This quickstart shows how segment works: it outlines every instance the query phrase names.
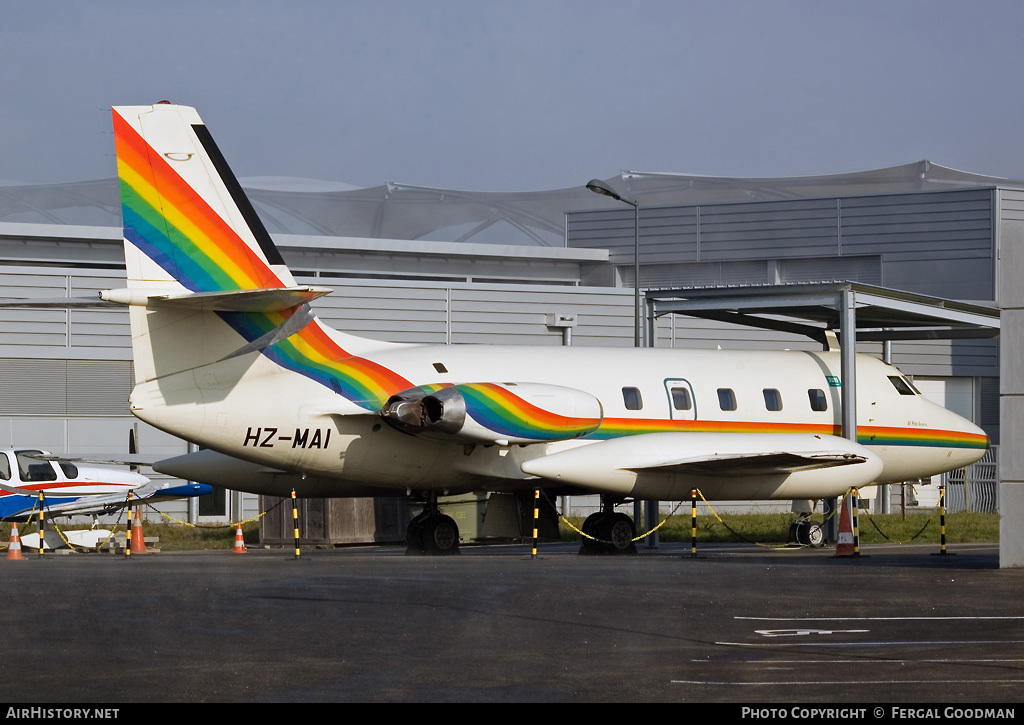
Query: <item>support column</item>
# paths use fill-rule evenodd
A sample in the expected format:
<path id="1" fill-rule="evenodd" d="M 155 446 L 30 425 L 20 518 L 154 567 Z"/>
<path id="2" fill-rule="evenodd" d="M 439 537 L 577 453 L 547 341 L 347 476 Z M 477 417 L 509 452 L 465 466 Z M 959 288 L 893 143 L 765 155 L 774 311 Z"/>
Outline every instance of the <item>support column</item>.
<path id="1" fill-rule="evenodd" d="M 999 564 L 1001 568 L 1024 567 L 1024 497 L 1024 447 L 1016 444 L 1024 438 L 1024 357 L 1020 354 L 1024 343 L 1024 285 L 1019 284 L 1024 271 L 1024 223 L 1017 221 L 1002 221 L 998 231 L 997 294 L 1001 310 L 1000 336 L 1000 438 L 1008 443 L 999 447 L 999 511 L 1000 515 Z"/>
<path id="2" fill-rule="evenodd" d="M 852 289 L 847 288 L 841 292 L 840 309 L 840 346 L 841 362 L 840 379 L 841 383 L 842 433 L 844 438 L 856 442 L 857 438 L 856 394 L 856 318 L 855 295 Z M 827 540 L 834 543 L 837 539 L 837 518 L 828 515 L 839 507 L 836 498 L 823 502 L 827 518 L 826 520 L 825 535 Z"/>

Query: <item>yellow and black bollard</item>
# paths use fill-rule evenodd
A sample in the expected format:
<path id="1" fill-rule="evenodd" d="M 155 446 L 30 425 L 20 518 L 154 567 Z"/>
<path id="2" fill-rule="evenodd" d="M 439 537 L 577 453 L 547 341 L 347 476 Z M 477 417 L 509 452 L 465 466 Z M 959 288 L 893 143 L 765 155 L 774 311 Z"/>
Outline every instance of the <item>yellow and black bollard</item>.
<path id="1" fill-rule="evenodd" d="M 39 510 L 38 517 L 38 534 L 39 538 L 37 559 L 43 557 L 44 551 L 44 543 L 45 525 L 44 508 L 45 504 L 44 499 L 44 494 L 41 489 L 38 493 L 38 506 Z"/>
<path id="2" fill-rule="evenodd" d="M 533 542 L 532 547 L 531 558 L 533 559 L 537 558 L 538 542 L 539 501 L 540 493 L 540 488 L 534 488 L 534 495 L 533 524 L 532 540 Z"/>
<path id="3" fill-rule="evenodd" d="M 125 543 L 125 558 L 130 560 L 131 554 L 131 529 L 133 522 L 132 513 L 133 515 L 132 507 L 133 493 L 129 489 L 127 496 L 127 504 L 126 508 L 127 516 L 127 523 Z"/>
<path id="4" fill-rule="evenodd" d="M 696 558 L 697 527 L 697 512 L 696 489 L 691 489 L 691 558 Z"/>
<path id="5" fill-rule="evenodd" d="M 852 492 L 852 501 L 853 505 L 852 510 L 853 539 L 854 547 L 854 555 L 859 557 L 859 521 L 858 517 L 859 509 L 859 490 L 853 487 Z"/>
<path id="6" fill-rule="evenodd" d="M 291 489 L 291 493 L 293 522 L 293 530 L 295 546 L 294 557 L 297 561 L 300 557 L 299 529 L 298 522 L 297 505 L 295 489 Z"/>
<path id="7" fill-rule="evenodd" d="M 947 555 L 946 542 L 945 513 L 945 482 L 939 484 L 939 499 L 940 521 L 940 548 L 939 555 Z"/>

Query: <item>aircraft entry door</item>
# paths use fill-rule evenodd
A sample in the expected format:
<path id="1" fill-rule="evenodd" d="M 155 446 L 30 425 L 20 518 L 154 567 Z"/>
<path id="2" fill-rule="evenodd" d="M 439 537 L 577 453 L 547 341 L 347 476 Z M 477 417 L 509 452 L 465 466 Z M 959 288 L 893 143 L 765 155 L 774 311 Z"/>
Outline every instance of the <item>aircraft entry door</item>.
<path id="1" fill-rule="evenodd" d="M 684 379 L 665 379 L 665 385 L 669 409 L 669 418 L 676 420 L 696 420 L 696 403 L 690 383 Z"/>

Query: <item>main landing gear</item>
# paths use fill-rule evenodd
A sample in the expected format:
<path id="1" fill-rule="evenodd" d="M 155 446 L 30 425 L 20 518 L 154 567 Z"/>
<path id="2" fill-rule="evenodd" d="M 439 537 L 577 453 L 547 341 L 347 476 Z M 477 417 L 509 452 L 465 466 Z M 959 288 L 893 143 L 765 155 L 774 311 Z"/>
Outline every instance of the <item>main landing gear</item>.
<path id="1" fill-rule="evenodd" d="M 602 510 L 589 516 L 584 522 L 582 528 L 584 535 L 579 553 L 583 555 L 612 555 L 637 554 L 637 549 L 635 544 L 636 530 L 633 520 L 627 515 L 614 511 L 614 502 L 611 498 L 601 495 Z"/>
<path id="2" fill-rule="evenodd" d="M 407 554 L 452 555 L 460 553 L 459 546 L 460 537 L 457 523 L 450 517 L 439 512 L 436 493 L 429 493 L 423 510 L 408 525 L 406 538 Z"/>

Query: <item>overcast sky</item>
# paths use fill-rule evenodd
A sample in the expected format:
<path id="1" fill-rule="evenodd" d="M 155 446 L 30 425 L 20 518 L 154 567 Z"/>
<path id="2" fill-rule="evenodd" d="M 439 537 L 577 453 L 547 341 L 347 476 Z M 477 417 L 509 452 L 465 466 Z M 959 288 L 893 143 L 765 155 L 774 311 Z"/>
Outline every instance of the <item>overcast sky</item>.
<path id="1" fill-rule="evenodd" d="M 518 191 L 572 187 L 625 169 L 730 176 L 788 176 L 856 171 L 925 160 L 968 171 L 1024 180 L 1024 92 L 1024 3 L 1019 0 L 760 0 L 175 0 L 163 3 L 133 0 L 0 1 L 0 180 L 45 184 L 115 175 L 109 106 L 166 100 L 196 106 L 238 176 L 299 176 L 372 187 L 386 181 L 469 190 Z"/>

